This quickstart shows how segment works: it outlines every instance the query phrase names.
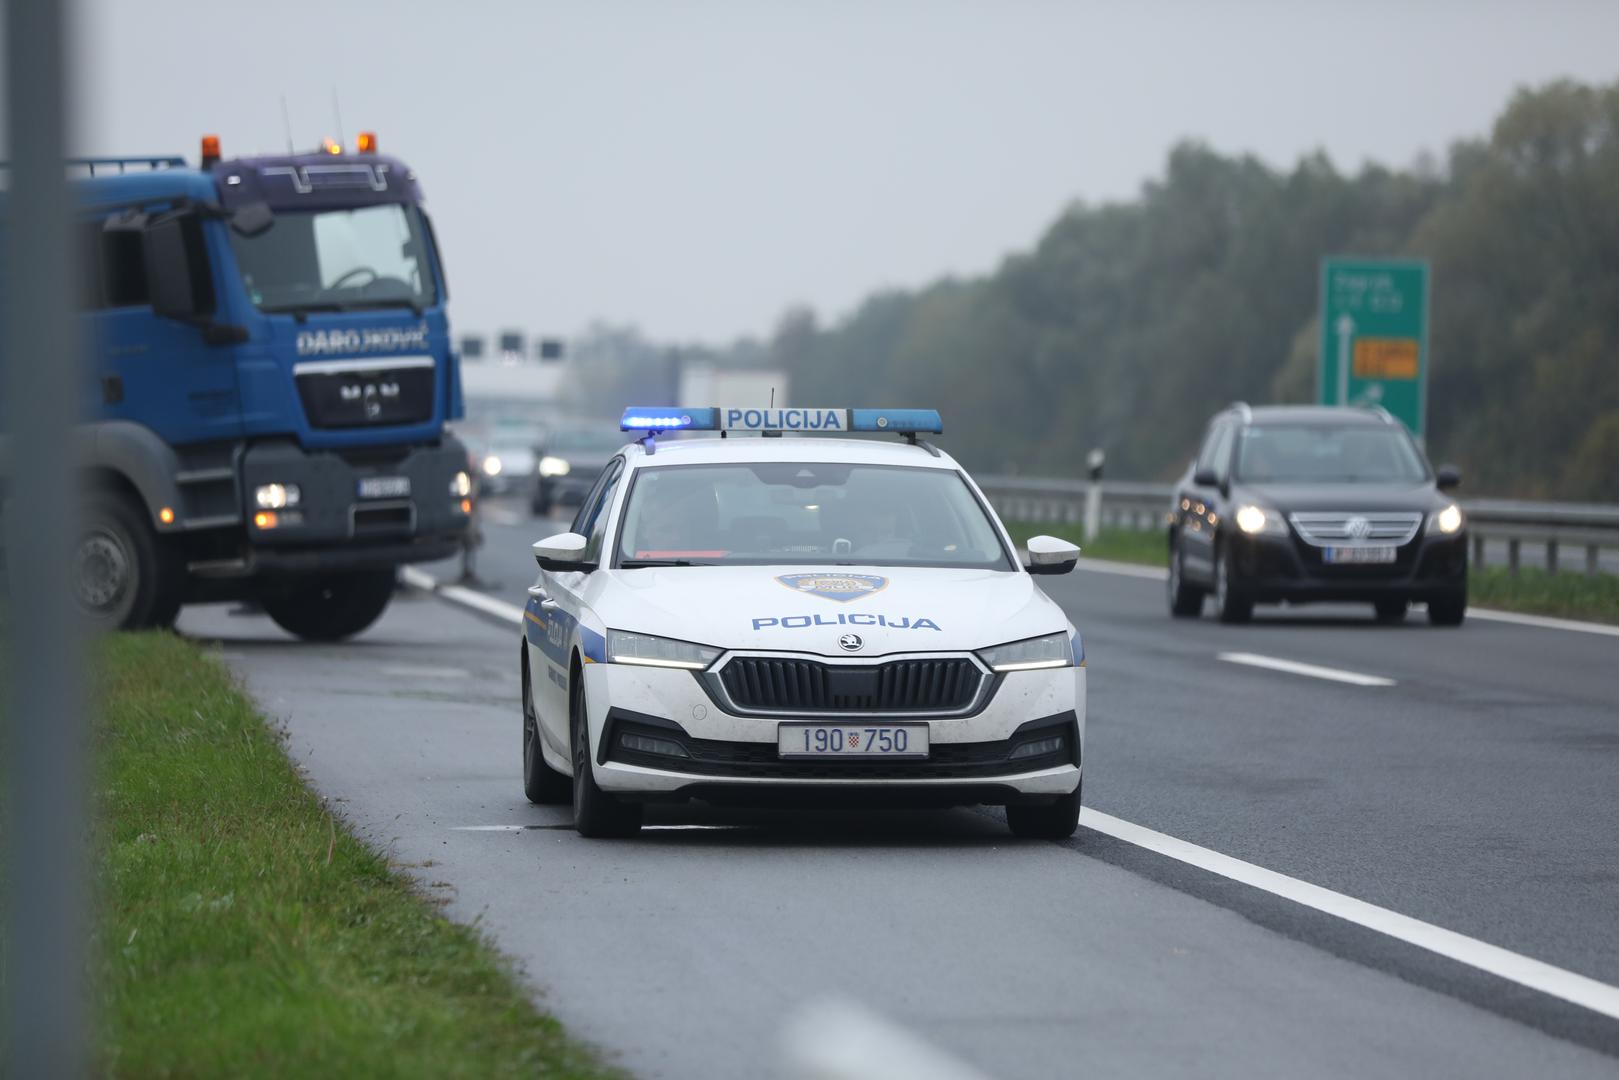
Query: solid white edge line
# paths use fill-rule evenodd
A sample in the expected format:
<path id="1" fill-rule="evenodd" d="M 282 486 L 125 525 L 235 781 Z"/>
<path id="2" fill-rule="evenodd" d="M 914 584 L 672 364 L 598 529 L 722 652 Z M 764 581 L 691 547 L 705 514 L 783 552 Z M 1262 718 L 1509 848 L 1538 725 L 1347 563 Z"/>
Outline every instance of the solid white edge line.
<path id="1" fill-rule="evenodd" d="M 1614 1019 L 1619 1019 L 1619 988 L 1398 913 L 1210 850 L 1085 807 L 1079 821 L 1083 827 L 1292 901 Z"/>
<path id="2" fill-rule="evenodd" d="M 1222 854 L 1086 807 L 1081 814 L 1081 826 L 1284 898 L 1609 1017 L 1619 1020 L 1619 988 L 1436 926 Z M 481 603 L 472 605 L 520 623 L 523 614 L 519 608 L 455 586 L 439 587 L 429 575 L 408 567 L 403 571 L 407 582 L 465 604 L 468 595 Z M 469 827 L 478 831 L 514 828 L 509 826 Z M 1119 564 L 1133 570 L 1149 569 Z"/>
<path id="3" fill-rule="evenodd" d="M 1380 676 L 1371 675 L 1245 652 L 1225 652 L 1217 654 L 1217 658 L 1222 661 L 1308 677 L 1368 687 L 1382 687 L 1395 685 L 1395 680 Z"/>

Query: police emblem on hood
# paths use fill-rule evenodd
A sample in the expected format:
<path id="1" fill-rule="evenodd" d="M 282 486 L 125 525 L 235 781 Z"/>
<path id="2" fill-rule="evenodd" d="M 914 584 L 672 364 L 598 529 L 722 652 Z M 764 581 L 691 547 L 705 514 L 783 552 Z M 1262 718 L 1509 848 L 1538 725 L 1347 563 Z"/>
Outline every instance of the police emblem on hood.
<path id="1" fill-rule="evenodd" d="M 890 579 L 876 575 L 820 573 L 801 573 L 776 576 L 776 581 L 798 593 L 818 596 L 843 603 L 868 596 L 885 588 Z"/>

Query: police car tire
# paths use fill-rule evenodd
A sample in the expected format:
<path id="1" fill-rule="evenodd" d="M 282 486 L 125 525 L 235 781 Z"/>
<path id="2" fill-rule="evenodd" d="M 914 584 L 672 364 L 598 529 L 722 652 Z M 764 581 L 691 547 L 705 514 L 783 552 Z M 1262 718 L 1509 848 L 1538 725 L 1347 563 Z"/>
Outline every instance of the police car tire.
<path id="1" fill-rule="evenodd" d="M 1254 601 L 1241 591 L 1236 577 L 1229 550 L 1222 547 L 1216 554 L 1216 584 L 1215 595 L 1216 613 L 1220 622 L 1228 624 L 1246 623 L 1251 619 Z"/>
<path id="2" fill-rule="evenodd" d="M 573 776 L 571 785 L 575 828 L 580 835 L 589 838 L 619 838 L 632 836 L 639 832 L 643 818 L 643 807 L 639 804 L 623 802 L 601 790 L 594 779 L 586 723 L 587 712 L 581 672 L 576 668 L 571 679 L 570 700 Z"/>
<path id="3" fill-rule="evenodd" d="M 1205 592 L 1189 584 L 1185 581 L 1183 553 L 1177 545 L 1172 551 L 1170 571 L 1168 582 L 1169 605 L 1171 616 L 1183 618 L 1195 618 L 1200 616 L 1203 611 Z"/>
<path id="4" fill-rule="evenodd" d="M 1006 808 L 1007 821 L 1011 832 L 1021 838 L 1055 840 L 1065 839 L 1073 835 L 1077 828 L 1082 800 L 1082 783 L 1073 792 L 1046 803 L 1011 803 Z"/>
<path id="5" fill-rule="evenodd" d="M 1441 598 L 1430 599 L 1428 603 L 1428 615 L 1430 623 L 1435 626 L 1450 627 L 1460 626 L 1464 621 L 1467 604 L 1467 598 L 1464 590 L 1458 590 L 1454 593 Z"/>
<path id="6" fill-rule="evenodd" d="M 569 777 L 554 770 L 547 763 L 541 750 L 537 716 L 534 712 L 530 671 L 525 646 L 519 646 L 525 649 L 521 663 L 523 736 L 523 783 L 525 796 L 532 803 L 544 805 L 567 804 L 572 798 L 572 783 Z"/>
<path id="7" fill-rule="evenodd" d="M 395 585 L 395 571 L 389 568 L 330 575 L 293 582 L 265 593 L 261 599 L 265 610 L 277 624 L 290 633 L 305 640 L 328 642 L 342 640 L 364 631 L 380 617 L 390 603 Z"/>
<path id="8" fill-rule="evenodd" d="M 100 629 L 124 629 L 164 628 L 173 626 L 181 604 L 183 567 L 169 545 L 153 529 L 143 503 L 130 495 L 114 491 L 92 493 L 82 510 L 81 533 L 87 543 L 94 535 L 115 546 L 128 563 L 132 580 L 118 604 L 100 612 L 83 608 L 93 625 Z"/>

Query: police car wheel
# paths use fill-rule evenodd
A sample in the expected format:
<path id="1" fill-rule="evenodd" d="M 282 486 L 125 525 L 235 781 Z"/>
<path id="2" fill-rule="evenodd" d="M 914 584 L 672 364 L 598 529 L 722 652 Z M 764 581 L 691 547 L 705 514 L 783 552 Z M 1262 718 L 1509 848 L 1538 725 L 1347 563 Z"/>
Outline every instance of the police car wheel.
<path id="1" fill-rule="evenodd" d="M 1428 603 L 1428 615 L 1430 623 L 1435 626 L 1453 627 L 1461 625 L 1464 620 L 1467 604 L 1466 590 L 1457 590 L 1448 596 L 1430 599 Z"/>
<path id="2" fill-rule="evenodd" d="M 594 780 L 586 722 L 587 713 L 582 673 L 576 668 L 572 674 L 570 692 L 573 776 L 572 781 L 572 798 L 576 831 L 582 836 L 589 838 L 608 838 L 632 836 L 639 831 L 643 817 L 643 808 L 640 804 L 625 803 L 603 792 Z"/>
<path id="3" fill-rule="evenodd" d="M 1184 555 L 1178 546 L 1173 550 L 1170 560 L 1168 584 L 1168 595 L 1170 612 L 1174 617 L 1193 618 L 1200 616 L 1204 605 L 1204 591 L 1188 584 L 1184 576 Z"/>
<path id="4" fill-rule="evenodd" d="M 525 649 L 521 664 L 523 736 L 523 782 L 525 795 L 530 802 L 544 805 L 565 804 L 571 799 L 571 781 L 567 776 L 556 771 L 547 764 L 541 750 L 537 716 L 534 712 L 530 671 Z"/>
<path id="5" fill-rule="evenodd" d="M 307 640 L 328 642 L 342 640 L 362 632 L 375 622 L 387 608 L 394 590 L 395 572 L 391 568 L 302 579 L 270 589 L 261 598 L 265 610 L 277 624 L 290 633 Z"/>
<path id="6" fill-rule="evenodd" d="M 1007 821 L 1011 832 L 1020 838 L 1057 840 L 1069 838 L 1076 831 L 1080 813 L 1082 793 L 1082 783 L 1072 793 L 1044 803 L 1011 803 L 1006 808 Z"/>
<path id="7" fill-rule="evenodd" d="M 1240 581 L 1236 577 L 1229 550 L 1223 549 L 1217 551 L 1215 558 L 1215 606 L 1218 619 L 1223 623 L 1230 624 L 1245 623 L 1252 617 L 1253 601 L 1241 591 Z"/>
<path id="8" fill-rule="evenodd" d="M 75 598 L 80 609 L 97 629 L 135 629 L 171 626 L 178 614 L 181 594 L 181 570 L 171 549 L 150 524 L 145 507 L 132 497 L 116 491 L 93 494 L 84 506 L 80 537 L 73 564 Z"/>

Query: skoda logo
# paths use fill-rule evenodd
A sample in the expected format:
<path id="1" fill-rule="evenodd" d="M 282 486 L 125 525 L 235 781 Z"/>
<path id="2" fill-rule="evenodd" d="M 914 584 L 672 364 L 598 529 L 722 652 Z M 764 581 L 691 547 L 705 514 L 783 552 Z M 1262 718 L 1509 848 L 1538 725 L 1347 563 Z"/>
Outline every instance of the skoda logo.
<path id="1" fill-rule="evenodd" d="M 1363 516 L 1352 516 L 1346 522 L 1344 528 L 1348 537 L 1358 540 L 1363 540 L 1371 534 L 1371 523 Z"/>
<path id="2" fill-rule="evenodd" d="M 843 651 L 852 652 L 858 651 L 863 648 L 863 639 L 857 634 L 850 633 L 839 636 L 838 645 Z"/>

